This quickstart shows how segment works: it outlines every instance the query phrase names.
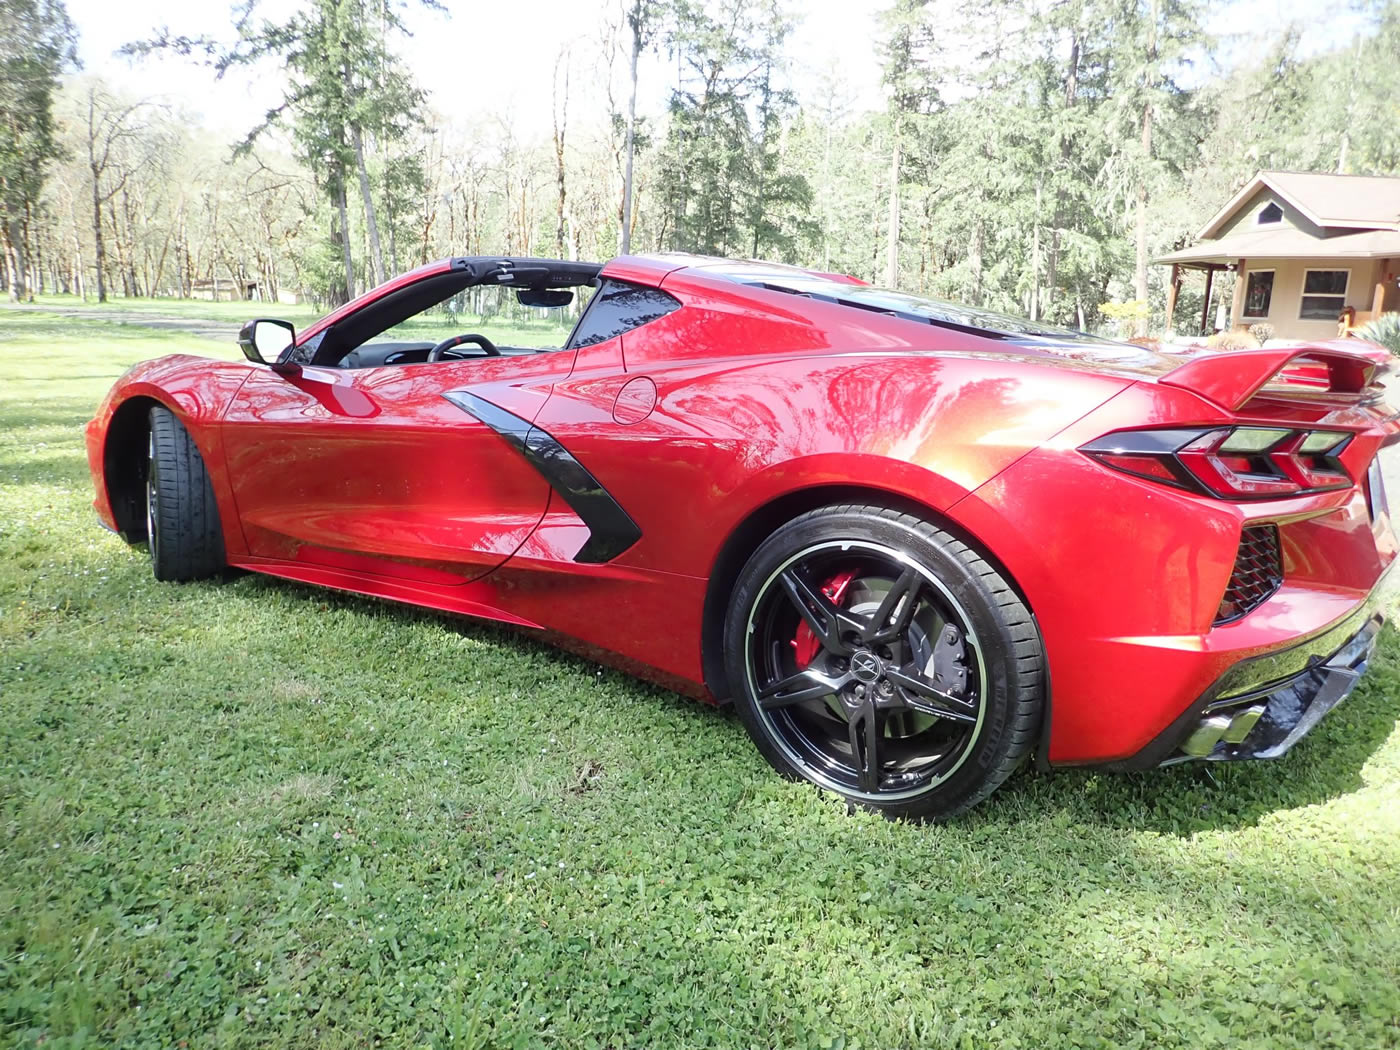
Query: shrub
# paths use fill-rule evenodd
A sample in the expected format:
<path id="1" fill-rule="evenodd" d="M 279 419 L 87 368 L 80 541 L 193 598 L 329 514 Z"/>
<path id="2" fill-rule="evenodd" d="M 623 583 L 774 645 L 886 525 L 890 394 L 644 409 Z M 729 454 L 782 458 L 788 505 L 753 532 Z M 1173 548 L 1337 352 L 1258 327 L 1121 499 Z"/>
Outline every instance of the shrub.
<path id="1" fill-rule="evenodd" d="M 1139 322 L 1144 321 L 1150 316 L 1150 306 L 1146 301 L 1137 299 L 1124 302 L 1105 302 L 1099 306 L 1100 314 L 1113 321 L 1119 338 L 1125 338 L 1137 329 Z"/>
<path id="2" fill-rule="evenodd" d="M 1258 342 L 1261 346 L 1274 336 L 1275 330 L 1273 326 L 1265 322 L 1259 322 L 1249 326 L 1248 331 Z"/>
<path id="3" fill-rule="evenodd" d="M 1393 354 L 1400 356 L 1400 313 L 1384 313 L 1378 318 L 1359 327 L 1354 331 L 1357 336 L 1381 345 Z"/>
<path id="4" fill-rule="evenodd" d="M 1207 347 L 1214 350 L 1238 350 L 1259 349 L 1260 341 L 1249 331 L 1237 330 L 1217 333 L 1209 338 L 1206 343 Z"/>

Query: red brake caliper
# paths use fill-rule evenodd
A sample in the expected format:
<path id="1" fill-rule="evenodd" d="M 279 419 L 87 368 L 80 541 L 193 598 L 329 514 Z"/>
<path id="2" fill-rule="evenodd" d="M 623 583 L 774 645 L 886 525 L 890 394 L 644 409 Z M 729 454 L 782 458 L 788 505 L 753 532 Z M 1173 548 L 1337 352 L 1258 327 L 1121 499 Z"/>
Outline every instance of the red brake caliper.
<path id="1" fill-rule="evenodd" d="M 804 619 L 800 620 L 795 637 L 790 643 L 794 650 L 796 664 L 799 670 L 807 668 L 820 650 L 822 644 Z M 846 591 L 857 575 L 855 571 L 847 571 L 834 576 L 821 586 L 821 592 L 836 605 L 840 605 Z"/>

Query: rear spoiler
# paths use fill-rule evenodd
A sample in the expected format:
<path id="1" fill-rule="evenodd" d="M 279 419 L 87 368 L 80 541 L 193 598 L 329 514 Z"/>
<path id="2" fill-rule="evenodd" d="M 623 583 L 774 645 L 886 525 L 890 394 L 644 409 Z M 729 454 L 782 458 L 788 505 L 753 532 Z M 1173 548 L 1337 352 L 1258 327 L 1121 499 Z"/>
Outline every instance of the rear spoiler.
<path id="1" fill-rule="evenodd" d="M 1388 370 L 1390 355 L 1383 349 L 1364 346 L 1343 347 L 1331 342 L 1232 352 L 1207 353 L 1192 359 L 1160 377 L 1158 382 L 1191 391 L 1231 411 L 1239 410 L 1274 379 L 1286 384 L 1289 392 L 1305 396 L 1321 394 L 1363 395 L 1380 372 Z"/>

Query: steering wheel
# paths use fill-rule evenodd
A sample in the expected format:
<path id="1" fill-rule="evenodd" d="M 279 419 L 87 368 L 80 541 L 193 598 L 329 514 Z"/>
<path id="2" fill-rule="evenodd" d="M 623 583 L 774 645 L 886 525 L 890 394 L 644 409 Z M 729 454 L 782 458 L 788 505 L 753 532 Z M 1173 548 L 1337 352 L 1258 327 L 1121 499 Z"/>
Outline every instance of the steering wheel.
<path id="1" fill-rule="evenodd" d="M 429 352 L 426 358 L 426 362 L 438 362 L 447 350 L 465 343 L 473 343 L 480 347 L 488 357 L 500 357 L 502 352 L 488 339 L 480 334 L 470 333 L 451 337 L 435 345 Z"/>

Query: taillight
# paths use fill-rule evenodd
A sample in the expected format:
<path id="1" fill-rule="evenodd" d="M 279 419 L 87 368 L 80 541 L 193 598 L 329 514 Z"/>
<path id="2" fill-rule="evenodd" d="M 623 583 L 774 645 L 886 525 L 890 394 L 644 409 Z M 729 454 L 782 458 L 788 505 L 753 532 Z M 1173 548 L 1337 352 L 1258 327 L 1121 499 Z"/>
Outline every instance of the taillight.
<path id="1" fill-rule="evenodd" d="M 1112 433 L 1083 446 L 1081 450 L 1110 468 L 1150 480 L 1227 499 L 1273 499 L 1348 487 L 1353 483 L 1338 457 L 1352 435 L 1339 432 L 1241 426 L 1204 429 L 1141 430 Z"/>

